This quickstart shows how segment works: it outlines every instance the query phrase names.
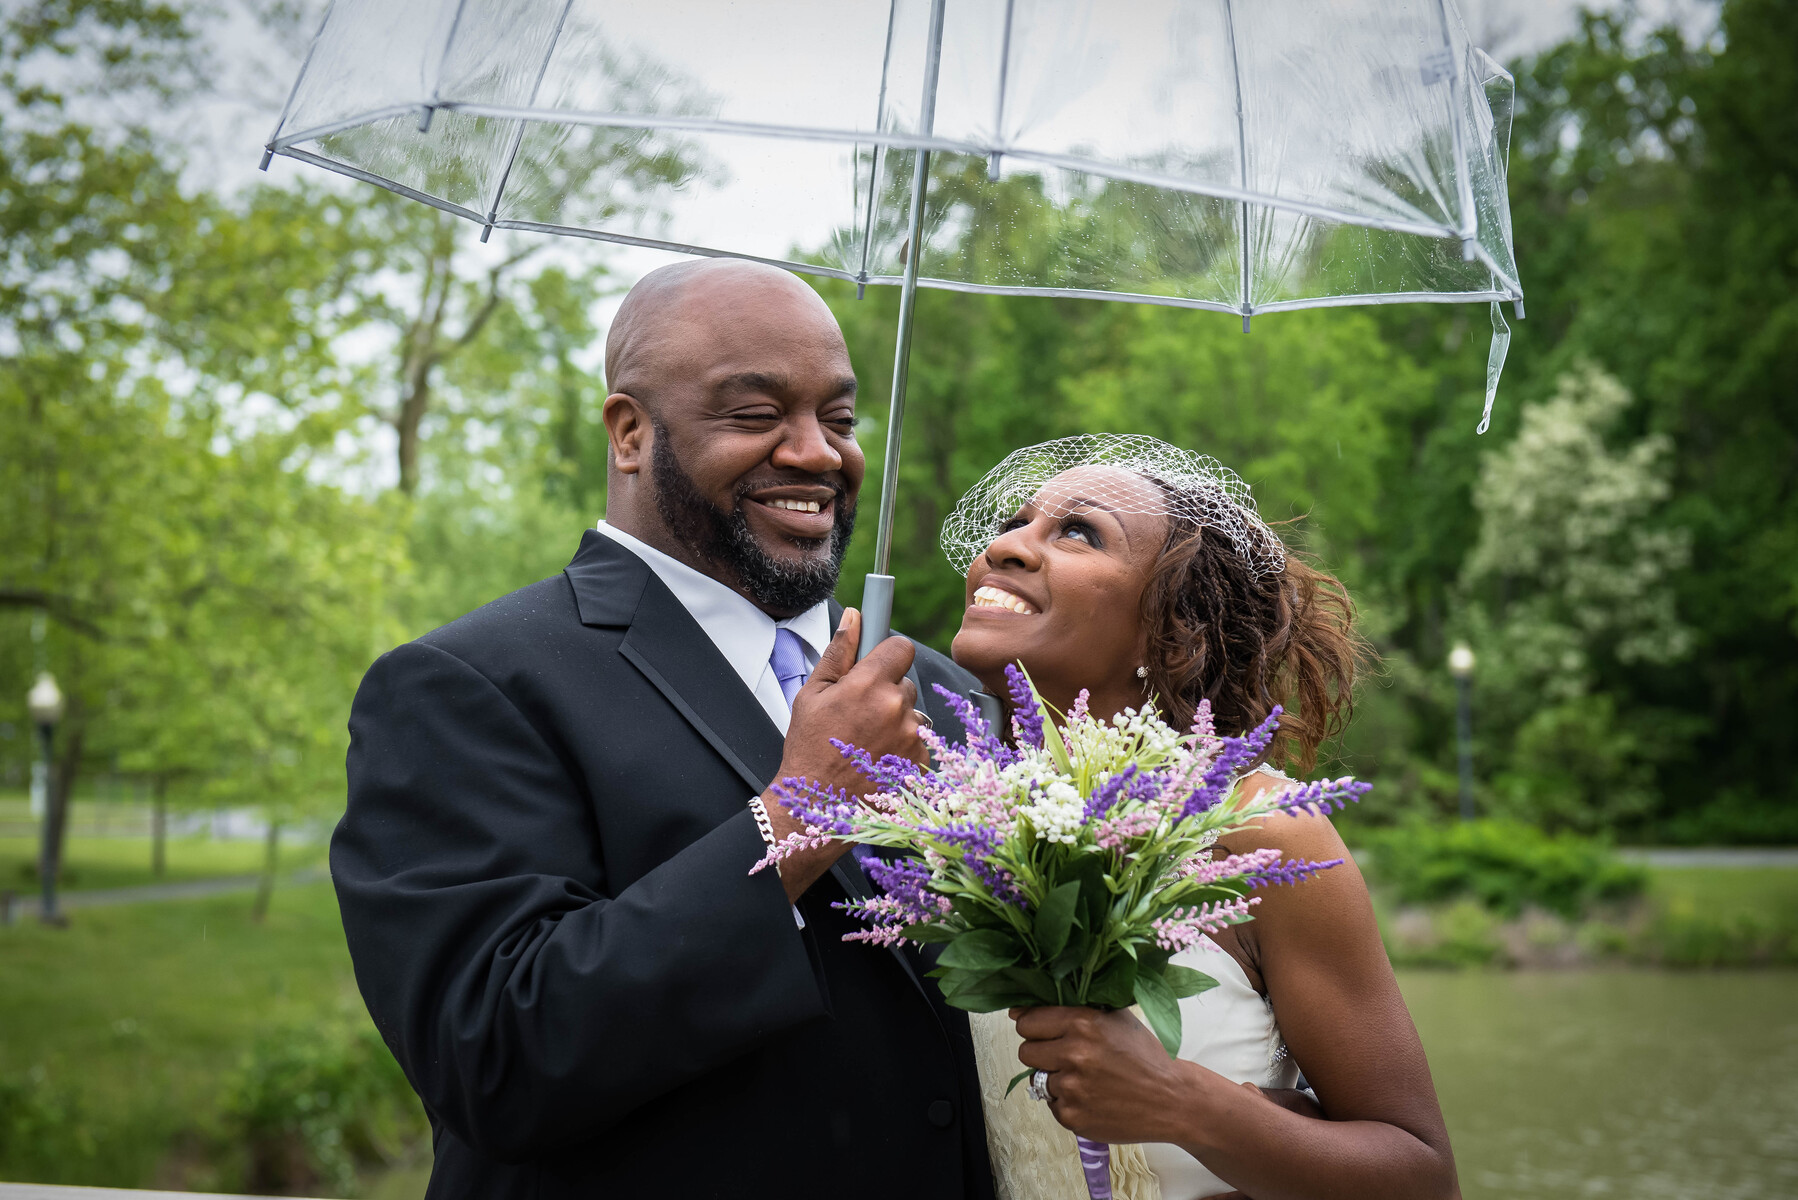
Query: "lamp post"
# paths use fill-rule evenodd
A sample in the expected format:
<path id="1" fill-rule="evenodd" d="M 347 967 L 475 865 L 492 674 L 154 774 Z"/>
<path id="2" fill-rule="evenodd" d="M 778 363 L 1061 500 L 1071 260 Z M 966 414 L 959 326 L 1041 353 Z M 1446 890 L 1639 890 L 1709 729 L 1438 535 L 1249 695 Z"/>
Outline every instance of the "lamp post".
<path id="1" fill-rule="evenodd" d="M 1471 713 L 1471 680 L 1475 664 L 1475 657 L 1471 648 L 1464 642 L 1457 642 L 1448 655 L 1448 668 L 1456 683 L 1457 693 L 1456 733 L 1457 739 L 1459 790 L 1459 815 L 1464 822 L 1474 820 Z"/>
<path id="2" fill-rule="evenodd" d="M 61 855 L 61 846 L 66 805 L 57 796 L 53 778 L 53 742 L 55 730 L 64 713 L 64 698 L 52 675 L 42 671 L 27 695 L 28 712 L 39 737 L 42 771 L 34 771 L 34 791 L 41 787 L 44 798 L 42 835 L 40 847 L 39 874 L 42 891 L 41 919 L 47 924 L 60 924 L 62 919 L 57 906 L 56 887 Z"/>

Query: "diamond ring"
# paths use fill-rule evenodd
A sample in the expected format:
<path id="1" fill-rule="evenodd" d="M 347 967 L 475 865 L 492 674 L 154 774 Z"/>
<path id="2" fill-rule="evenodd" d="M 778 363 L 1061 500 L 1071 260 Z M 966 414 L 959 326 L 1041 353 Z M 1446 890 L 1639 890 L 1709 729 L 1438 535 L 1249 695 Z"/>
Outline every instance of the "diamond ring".
<path id="1" fill-rule="evenodd" d="M 1038 1101 L 1047 1102 L 1052 1099 L 1047 1087 L 1049 1072 L 1043 1069 L 1039 1069 L 1034 1072 L 1026 1086 L 1026 1091 L 1030 1098 Z"/>

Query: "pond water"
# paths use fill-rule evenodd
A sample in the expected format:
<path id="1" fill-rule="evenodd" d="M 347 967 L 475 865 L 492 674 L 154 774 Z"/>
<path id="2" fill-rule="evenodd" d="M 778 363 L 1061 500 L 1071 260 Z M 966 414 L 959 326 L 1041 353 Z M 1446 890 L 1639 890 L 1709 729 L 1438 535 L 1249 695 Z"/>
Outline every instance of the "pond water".
<path id="1" fill-rule="evenodd" d="M 1426 1047 L 1453 1141 L 1466 1200 L 1616 1197 L 1632 1200 L 1788 1200 L 1798 1196 L 1798 972 L 1684 972 L 1629 971 L 1438 973 L 1410 971 L 1399 978 Z"/>
<path id="2" fill-rule="evenodd" d="M 1424 1041 L 1452 1136 L 1465 1200 L 1791 1200 L 1798 1197 L 1798 972 L 1704 972 L 1602 971 L 1467 973 L 1406 971 L 1399 978 Z M 370 1191 L 382 1200 L 413 1200 L 422 1195 L 429 1170 L 396 1172 Z"/>

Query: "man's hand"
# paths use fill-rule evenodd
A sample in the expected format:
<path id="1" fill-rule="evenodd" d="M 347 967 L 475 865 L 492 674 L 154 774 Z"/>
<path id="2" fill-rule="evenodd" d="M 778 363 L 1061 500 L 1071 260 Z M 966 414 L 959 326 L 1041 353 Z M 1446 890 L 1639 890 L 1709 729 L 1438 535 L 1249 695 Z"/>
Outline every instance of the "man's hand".
<path id="1" fill-rule="evenodd" d="M 890 636 L 860 662 L 855 661 L 862 620 L 858 611 L 847 608 L 835 636 L 805 685 L 795 696 L 778 779 L 801 777 L 860 796 L 873 788 L 831 744 L 832 737 L 865 749 L 877 759 L 890 753 L 924 763 L 928 752 L 918 735 L 917 688 L 906 676 L 916 652 L 905 637 Z M 828 846 L 794 855 L 780 863 L 780 876 L 790 899 L 795 900 L 847 850 L 846 843 L 832 842 Z M 769 790 L 762 795 L 777 841 L 803 829 Z"/>

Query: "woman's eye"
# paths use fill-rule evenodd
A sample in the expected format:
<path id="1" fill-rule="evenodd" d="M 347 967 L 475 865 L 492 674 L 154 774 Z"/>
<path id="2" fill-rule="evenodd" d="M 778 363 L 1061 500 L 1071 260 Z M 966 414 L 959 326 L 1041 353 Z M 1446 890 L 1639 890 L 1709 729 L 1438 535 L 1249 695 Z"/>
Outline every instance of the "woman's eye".
<path id="1" fill-rule="evenodd" d="M 1002 522 L 999 526 L 997 532 L 1001 534 L 1006 533 L 1022 528 L 1029 523 L 1024 517 L 1013 517 Z"/>
<path id="2" fill-rule="evenodd" d="M 1084 542 L 1095 547 L 1100 547 L 1101 543 L 1096 531 L 1087 523 L 1080 521 L 1071 521 L 1063 525 L 1063 536 Z"/>

